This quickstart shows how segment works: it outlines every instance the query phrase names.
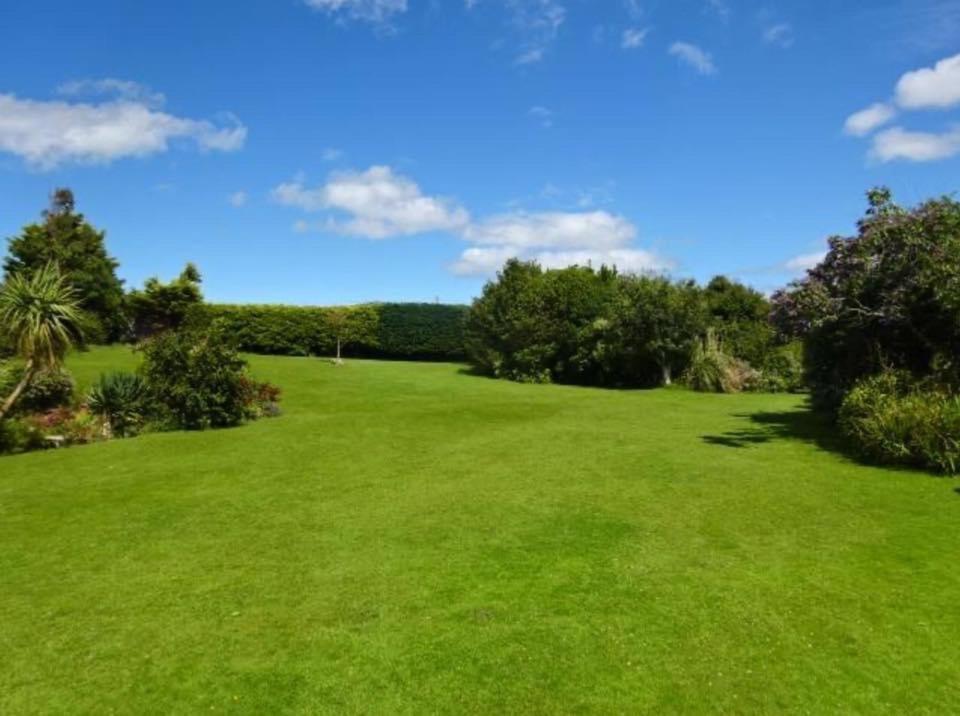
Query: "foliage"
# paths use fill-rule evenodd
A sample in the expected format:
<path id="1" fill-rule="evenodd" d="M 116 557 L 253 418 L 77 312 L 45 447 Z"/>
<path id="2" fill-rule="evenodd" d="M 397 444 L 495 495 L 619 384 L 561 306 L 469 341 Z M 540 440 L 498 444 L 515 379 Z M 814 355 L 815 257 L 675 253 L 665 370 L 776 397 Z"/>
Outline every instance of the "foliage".
<path id="1" fill-rule="evenodd" d="M 86 312 L 86 326 L 89 330 L 88 340 L 103 338 L 116 339 L 122 337 L 126 330 L 122 281 L 116 275 L 117 262 L 107 254 L 105 243 L 105 234 L 90 225 L 82 214 L 76 212 L 73 194 L 69 189 L 57 189 L 52 196 L 50 208 L 44 212 L 42 222 L 26 226 L 19 236 L 9 239 L 8 254 L 3 266 L 7 282 L 16 275 L 27 278 L 44 271 L 52 264 L 58 267 L 66 283 L 74 288 L 78 307 Z"/>
<path id="2" fill-rule="evenodd" d="M 9 418 L 0 420 L 0 455 L 26 452 L 39 449 L 45 446 L 42 433 L 35 428 L 26 418 Z"/>
<path id="3" fill-rule="evenodd" d="M 686 366 L 693 344 L 707 322 L 700 289 L 691 282 L 674 282 L 662 277 L 621 275 L 608 268 L 577 267 L 544 271 L 538 264 L 510 260 L 472 305 L 466 324 L 466 347 L 474 366 L 495 376 L 524 381 L 634 386 L 667 383 Z"/>
<path id="4" fill-rule="evenodd" d="M 725 352 L 723 345 L 713 329 L 708 329 L 703 339 L 696 342 L 685 375 L 685 383 L 694 390 L 701 392 L 728 393 L 737 393 L 745 391 L 761 391 L 763 387 L 761 374 L 748 363 Z"/>
<path id="5" fill-rule="evenodd" d="M 147 384 L 141 376 L 124 372 L 112 372 L 101 376 L 99 380 L 91 389 L 87 398 L 87 404 L 91 412 L 101 417 L 109 428 L 111 436 L 124 437 L 135 432 L 142 423 L 149 409 L 149 392 Z"/>
<path id="6" fill-rule="evenodd" d="M 205 325 L 214 320 L 219 321 L 227 332 L 234 336 L 240 349 L 250 353 L 281 355 L 332 355 L 336 353 L 337 334 L 341 336 L 344 353 L 358 357 L 378 357 L 398 359 L 458 360 L 464 355 L 462 323 L 467 307 L 435 304 L 394 304 L 386 303 L 329 308 L 270 305 L 209 305 L 194 309 L 188 321 L 189 326 Z"/>
<path id="7" fill-rule="evenodd" d="M 909 211 L 894 204 L 888 190 L 878 189 L 869 193 L 870 209 L 859 223 L 857 236 L 830 238 L 828 255 L 807 276 L 774 296 L 774 318 L 781 332 L 804 338 L 806 372 L 816 406 L 832 410 L 838 408 L 846 392 L 862 377 L 878 373 L 886 367 L 906 370 L 919 377 L 939 371 L 956 376 L 955 356 L 960 355 L 960 203 L 948 198 L 929 201 Z"/>
<path id="8" fill-rule="evenodd" d="M 5 329 L 16 354 L 26 361 L 32 361 L 37 369 L 50 368 L 58 366 L 66 352 L 78 337 L 79 310 L 77 292 L 67 282 L 65 278 L 54 264 L 49 264 L 31 274 L 17 273 L 7 279 L 0 294 L 0 323 Z"/>
<path id="9" fill-rule="evenodd" d="M 383 303 L 371 307 L 376 323 L 376 355 L 414 359 L 445 360 L 459 360 L 464 356 L 463 341 L 463 323 L 467 308 L 460 305 L 413 303 Z"/>
<path id="10" fill-rule="evenodd" d="M 144 359 L 141 370 L 148 386 L 151 399 L 174 426 L 184 429 L 197 430 L 235 426 L 242 422 L 246 414 L 245 393 L 245 377 L 246 363 L 239 355 L 229 335 L 222 327 L 215 325 L 203 331 L 170 331 L 158 334 L 143 344 Z"/>
<path id="11" fill-rule="evenodd" d="M 728 374 L 733 359 L 721 350 L 720 342 L 715 333 L 710 329 L 704 338 L 695 342 L 690 362 L 685 375 L 685 383 L 693 389 L 700 392 L 712 392 L 719 393 L 730 392 Z"/>
<path id="12" fill-rule="evenodd" d="M 279 405 L 282 392 L 280 388 L 268 382 L 259 382 L 244 376 L 242 383 L 243 387 L 243 400 L 246 418 L 254 420 L 265 417 L 277 417 L 281 413 Z"/>
<path id="13" fill-rule="evenodd" d="M 611 320 L 615 347 L 624 358 L 619 378 L 625 383 L 635 385 L 670 384 L 674 375 L 682 373 L 686 368 L 694 345 L 707 326 L 707 317 L 701 291 L 693 281 L 672 281 L 664 277 L 627 276 L 620 279 L 619 300 Z M 655 372 L 651 375 L 650 366 L 655 366 Z"/>
<path id="14" fill-rule="evenodd" d="M 40 444 L 34 445 L 33 449 L 50 445 L 41 439 L 48 436 L 55 436 L 63 440 L 63 445 L 71 445 L 84 444 L 97 441 L 106 437 L 105 424 L 100 417 L 83 407 L 76 409 L 66 406 L 28 416 L 25 421 L 40 438 Z"/>
<path id="15" fill-rule="evenodd" d="M 756 391 L 773 393 L 788 392 L 801 392 L 804 388 L 803 357 L 803 346 L 801 341 L 793 340 L 783 345 L 777 346 L 767 351 L 764 361 L 760 366 L 760 375 Z"/>
<path id="16" fill-rule="evenodd" d="M 931 382 L 917 382 L 908 372 L 888 370 L 860 380 L 846 396 L 839 411 L 839 424 L 844 433 L 863 456 L 878 463 L 911 465 L 928 468 L 951 474 L 960 473 L 960 395 Z"/>
<path id="17" fill-rule="evenodd" d="M 49 410 L 61 406 L 69 405 L 73 397 L 75 385 L 71 376 L 67 370 L 61 367 L 57 369 L 42 371 L 35 374 L 21 395 L 16 406 L 17 411 L 23 413 Z"/>
<path id="18" fill-rule="evenodd" d="M 777 349 L 776 333 L 769 319 L 771 304 L 764 295 L 755 290 L 724 276 L 716 276 L 704 288 L 710 325 L 723 345 L 726 352 L 757 367 L 765 366 L 771 353 Z"/>
<path id="19" fill-rule="evenodd" d="M 0 419 L 10 412 L 37 372 L 58 370 L 64 356 L 78 335 L 78 309 L 75 290 L 67 284 L 58 269 L 51 263 L 30 274 L 18 273 L 8 278 L 0 292 L 0 325 L 4 326 L 16 353 L 25 363 L 23 373 L 17 384 L 8 393 L 0 408 Z"/>
<path id="20" fill-rule="evenodd" d="M 202 278 L 197 268 L 189 262 L 179 276 L 166 284 L 155 277 L 146 280 L 142 290 L 131 291 L 127 300 L 135 337 L 142 339 L 166 330 L 174 330 L 182 326 L 192 312 L 204 302 L 200 286 Z"/>

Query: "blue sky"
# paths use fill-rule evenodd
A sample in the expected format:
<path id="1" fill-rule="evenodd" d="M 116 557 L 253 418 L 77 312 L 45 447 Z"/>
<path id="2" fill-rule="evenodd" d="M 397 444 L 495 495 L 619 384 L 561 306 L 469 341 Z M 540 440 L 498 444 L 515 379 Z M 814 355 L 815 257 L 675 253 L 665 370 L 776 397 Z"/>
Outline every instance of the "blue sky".
<path id="1" fill-rule="evenodd" d="M 710 0 L 250 0 L 235 2 L 89 0 L 82 2 L 4 3 L 0 11 L 0 235 L 9 236 L 37 217 L 53 186 L 73 187 L 82 211 L 108 234 L 108 244 L 129 284 L 175 275 L 188 259 L 201 266 L 209 299 L 236 302 L 346 303 L 370 300 L 469 301 L 505 257 L 519 255 L 553 266 L 589 261 L 705 279 L 722 272 L 766 290 L 782 285 L 822 250 L 828 234 L 851 232 L 870 186 L 887 183 L 906 204 L 960 188 L 960 0 L 881 0 L 873 2 Z"/>

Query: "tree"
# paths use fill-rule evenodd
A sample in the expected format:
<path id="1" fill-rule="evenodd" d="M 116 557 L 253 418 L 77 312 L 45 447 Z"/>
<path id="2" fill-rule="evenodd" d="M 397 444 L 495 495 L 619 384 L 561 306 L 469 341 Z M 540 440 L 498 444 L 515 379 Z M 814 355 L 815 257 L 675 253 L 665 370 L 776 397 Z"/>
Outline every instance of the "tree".
<path id="1" fill-rule="evenodd" d="M 350 317 L 348 311 L 342 307 L 337 307 L 329 310 L 327 317 L 328 322 L 335 336 L 336 342 L 336 356 L 334 362 L 337 365 L 342 365 L 343 361 L 341 355 L 342 343 L 348 338 L 349 322 Z"/>
<path id="2" fill-rule="evenodd" d="M 188 263 L 178 277 L 168 283 L 162 283 L 159 278 L 153 277 L 146 280 L 142 291 L 135 290 L 130 293 L 127 300 L 135 336 L 141 339 L 166 330 L 175 330 L 182 326 L 193 308 L 203 303 L 203 296 L 200 286 L 202 279 L 200 272 L 194 264 Z"/>
<path id="3" fill-rule="evenodd" d="M 122 282 L 116 275 L 118 264 L 106 251 L 104 232 L 98 231 L 88 223 L 83 215 L 75 211 L 75 199 L 71 190 L 60 188 L 52 195 L 50 207 L 44 212 L 42 222 L 25 226 L 20 235 L 9 240 L 8 253 L 3 265 L 6 281 L 16 275 L 32 276 L 52 263 L 58 267 L 65 280 L 76 289 L 77 302 L 83 312 L 78 319 L 83 323 L 89 339 L 96 341 L 114 340 L 124 336 L 127 327 L 124 312 L 124 294 Z"/>
<path id="4" fill-rule="evenodd" d="M 835 411 L 850 388 L 861 378 L 889 369 L 904 369 L 918 378 L 933 376 L 954 386 L 960 386 L 960 221 L 960 203 L 950 198 L 935 199 L 910 210 L 897 206 L 885 187 L 868 192 L 869 206 L 855 236 L 830 238 L 827 257 L 804 278 L 774 295 L 774 320 L 782 333 L 803 337 L 805 370 L 816 406 Z"/>
<path id="5" fill-rule="evenodd" d="M 696 342 L 706 329 L 707 321 L 706 307 L 701 291 L 693 281 L 674 282 L 665 277 L 629 276 L 622 279 L 618 305 L 613 315 L 612 332 L 619 347 L 616 351 L 624 363 L 621 371 L 630 383 L 641 384 L 652 382 L 649 375 L 651 363 L 658 373 L 657 380 L 664 385 L 671 385 L 674 377 L 685 368 Z"/>
<path id="6" fill-rule="evenodd" d="M 38 371 L 59 368 L 67 351 L 79 335 L 80 312 L 76 290 L 68 285 L 64 277 L 52 263 L 31 274 L 14 274 L 8 278 L 0 294 L 0 323 L 5 326 L 16 352 L 25 362 L 23 376 L 0 406 L 0 420 L 8 414 Z"/>
<path id="7" fill-rule="evenodd" d="M 709 313 L 710 324 L 725 351 L 732 356 L 746 361 L 756 368 L 764 368 L 770 355 L 777 347 L 776 334 L 769 320 L 771 306 L 767 298 L 756 290 L 723 276 L 716 276 L 705 286 L 704 295 Z"/>

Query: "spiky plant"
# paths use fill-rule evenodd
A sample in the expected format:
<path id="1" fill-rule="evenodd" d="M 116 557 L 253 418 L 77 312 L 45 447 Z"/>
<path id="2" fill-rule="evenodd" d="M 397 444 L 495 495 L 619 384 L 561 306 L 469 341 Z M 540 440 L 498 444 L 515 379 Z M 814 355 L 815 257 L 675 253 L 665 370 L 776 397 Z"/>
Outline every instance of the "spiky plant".
<path id="1" fill-rule="evenodd" d="M 75 290 L 67 283 L 55 264 L 49 264 L 31 275 L 15 274 L 9 277 L 0 292 L 0 323 L 15 351 L 24 361 L 24 371 L 21 379 L 0 406 L 0 420 L 6 416 L 39 370 L 55 371 L 59 369 L 68 350 L 79 337 L 80 310 Z"/>
<path id="2" fill-rule="evenodd" d="M 91 389 L 87 401 L 90 410 L 104 419 L 111 433 L 119 437 L 124 437 L 142 422 L 147 403 L 148 389 L 146 382 L 137 374 L 117 372 L 101 375 L 98 383 Z"/>

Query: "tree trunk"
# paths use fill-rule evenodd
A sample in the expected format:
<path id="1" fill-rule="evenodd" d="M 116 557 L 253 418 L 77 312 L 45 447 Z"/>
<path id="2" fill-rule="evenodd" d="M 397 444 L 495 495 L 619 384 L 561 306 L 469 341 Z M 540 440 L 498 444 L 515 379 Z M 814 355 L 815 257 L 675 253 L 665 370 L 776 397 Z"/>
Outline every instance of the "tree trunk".
<path id="1" fill-rule="evenodd" d="M 671 367 L 667 364 L 663 364 L 662 369 L 663 385 L 668 386 L 672 385 L 672 374 Z"/>
<path id="2" fill-rule="evenodd" d="M 341 339 L 338 335 L 337 340 L 337 346 L 335 364 L 340 365 L 342 364 L 341 351 Z"/>
<path id="3" fill-rule="evenodd" d="M 13 391 L 6 399 L 0 407 L 0 419 L 4 418 L 12 408 L 32 379 L 35 372 L 33 360 L 28 360 L 25 366 L 23 376 Z"/>

